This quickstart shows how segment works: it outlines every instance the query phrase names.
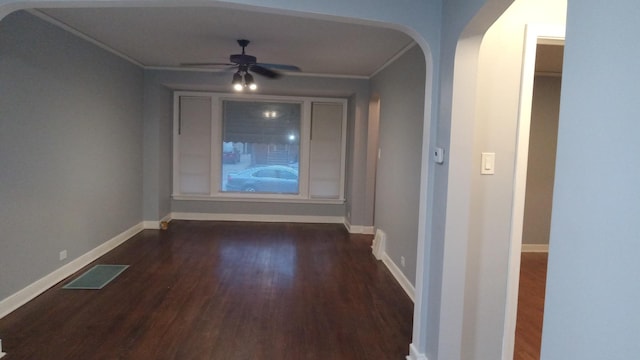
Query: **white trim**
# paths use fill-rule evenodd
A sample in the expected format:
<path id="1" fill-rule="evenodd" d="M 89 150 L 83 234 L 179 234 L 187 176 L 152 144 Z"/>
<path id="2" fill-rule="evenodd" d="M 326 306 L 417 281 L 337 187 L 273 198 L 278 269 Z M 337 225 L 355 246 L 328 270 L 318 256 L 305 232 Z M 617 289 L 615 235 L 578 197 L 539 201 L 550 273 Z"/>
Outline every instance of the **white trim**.
<path id="1" fill-rule="evenodd" d="M 401 270 L 390 257 L 386 251 L 386 241 L 387 237 L 384 231 L 378 228 L 375 233 L 375 237 L 372 244 L 372 253 L 377 260 L 381 260 L 389 270 L 396 280 L 401 286 L 415 305 L 415 288 L 406 277 Z"/>
<path id="2" fill-rule="evenodd" d="M 0 358 L 4 357 L 6 354 L 6 353 L 2 351 L 2 341 L 0 338 Z"/>
<path id="3" fill-rule="evenodd" d="M 338 74 L 309 73 L 299 72 L 285 72 L 285 75 L 290 76 L 302 76 L 309 77 L 332 78 L 341 78 L 346 79 L 365 80 L 369 80 L 371 76 L 361 75 Z"/>
<path id="4" fill-rule="evenodd" d="M 522 244 L 521 251 L 522 252 L 528 252 L 541 253 L 548 252 L 549 250 L 549 245 L 547 244 Z"/>
<path id="5" fill-rule="evenodd" d="M 387 267 L 394 277 L 398 282 L 412 301 L 415 303 L 415 288 L 411 283 L 405 276 L 397 265 L 393 261 L 385 251 L 382 255 L 382 261 Z"/>
<path id="6" fill-rule="evenodd" d="M 160 221 L 143 221 L 143 229 L 157 230 L 160 229 Z"/>
<path id="7" fill-rule="evenodd" d="M 402 49 L 396 54 L 389 59 L 379 68 L 372 74 L 368 77 L 370 79 L 374 77 L 382 71 L 387 67 L 393 63 L 411 49 L 418 44 L 414 41 L 412 41 L 412 42 Z"/>
<path id="8" fill-rule="evenodd" d="M 296 215 L 280 215 L 258 214 L 236 214 L 214 213 L 197 213 L 175 212 L 171 214 L 171 218 L 175 220 L 186 220 L 209 221 L 232 221 L 255 222 L 281 222 L 304 223 L 331 223 L 344 224 L 344 217 L 338 216 L 318 216 Z"/>
<path id="9" fill-rule="evenodd" d="M 362 234 L 373 235 L 375 232 L 375 227 L 372 226 L 354 225 L 351 224 L 348 219 L 345 218 L 344 224 L 349 233 L 356 234 Z"/>
<path id="10" fill-rule="evenodd" d="M 380 229 L 377 229 L 373 240 L 371 248 L 372 248 L 372 253 L 377 260 L 382 260 L 383 255 L 386 251 L 386 233 Z"/>
<path id="11" fill-rule="evenodd" d="M 428 359 L 425 354 L 419 352 L 415 347 L 413 343 L 409 344 L 410 351 L 409 355 L 406 358 L 406 360 L 428 360 Z"/>
<path id="12" fill-rule="evenodd" d="M 171 214 L 167 214 L 161 219 L 157 221 L 153 220 L 147 220 L 143 221 L 143 228 L 146 229 L 158 230 L 161 229 L 161 223 L 164 222 L 170 222 L 172 218 L 171 219 Z"/>
<path id="13" fill-rule="evenodd" d="M 223 73 L 228 72 L 228 69 L 212 68 L 200 68 L 184 66 L 144 66 L 145 71 L 146 70 L 171 71 L 195 72 L 216 73 Z"/>
<path id="14" fill-rule="evenodd" d="M 222 193 L 214 196 L 210 195 L 172 195 L 172 200 L 185 201 L 211 201 L 234 202 L 259 202 L 282 203 L 294 203 L 317 204 L 342 205 L 346 201 L 342 199 L 326 199 L 308 198 L 310 199 L 300 198 L 266 197 L 259 198 L 257 197 L 240 197 L 234 194 L 226 194 Z M 263 196 L 267 196 L 270 194 L 263 194 Z"/>
<path id="15" fill-rule="evenodd" d="M 516 155 L 514 174 L 514 184 L 510 236 L 510 245 L 504 327 L 502 343 L 502 360 L 513 360 L 514 352 L 519 283 L 520 264 L 522 248 L 522 238 L 526 184 L 531 111 L 532 107 L 534 74 L 535 70 L 536 49 L 540 38 L 545 39 L 544 42 L 552 42 L 557 43 L 565 37 L 565 26 L 561 25 L 539 24 L 527 24 L 524 51 L 518 120 Z"/>
<path id="16" fill-rule="evenodd" d="M 352 226 L 351 233 L 363 234 L 370 235 L 374 235 L 375 231 L 375 227 L 371 226 L 353 225 Z"/>
<path id="17" fill-rule="evenodd" d="M 117 56 L 139 67 L 144 68 L 144 65 L 136 60 L 101 42 L 62 22 L 38 10 L 34 9 L 27 9 L 26 11 L 32 15 L 33 15 L 78 37 L 95 45 L 100 48 Z"/>
<path id="18" fill-rule="evenodd" d="M 0 318 L 2 318 L 58 283 L 113 249 L 131 238 L 143 230 L 143 222 L 141 222 L 100 245 L 81 256 L 61 267 L 10 296 L 0 302 Z"/>

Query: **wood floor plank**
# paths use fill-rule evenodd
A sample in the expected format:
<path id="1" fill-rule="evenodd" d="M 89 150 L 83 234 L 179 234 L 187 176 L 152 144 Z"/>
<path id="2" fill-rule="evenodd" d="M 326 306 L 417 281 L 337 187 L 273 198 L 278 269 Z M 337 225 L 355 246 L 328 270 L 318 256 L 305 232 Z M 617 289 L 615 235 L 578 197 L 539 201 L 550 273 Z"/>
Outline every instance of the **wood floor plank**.
<path id="1" fill-rule="evenodd" d="M 514 360 L 535 360 L 540 359 L 541 338 L 543 319 L 548 253 L 522 253 L 521 260 L 519 292 L 516 328 L 515 348 L 514 355 Z"/>
<path id="2" fill-rule="evenodd" d="M 60 283 L 19 309 L 0 320 L 0 335 L 7 360 L 30 359 L 212 359 L 404 359 L 411 341 L 413 304 L 383 264 L 371 256 L 371 236 L 348 234 L 341 225 L 173 221 L 167 231 L 146 230 L 96 261 L 102 264 L 125 264 L 131 266 L 102 290 L 63 290 Z"/>

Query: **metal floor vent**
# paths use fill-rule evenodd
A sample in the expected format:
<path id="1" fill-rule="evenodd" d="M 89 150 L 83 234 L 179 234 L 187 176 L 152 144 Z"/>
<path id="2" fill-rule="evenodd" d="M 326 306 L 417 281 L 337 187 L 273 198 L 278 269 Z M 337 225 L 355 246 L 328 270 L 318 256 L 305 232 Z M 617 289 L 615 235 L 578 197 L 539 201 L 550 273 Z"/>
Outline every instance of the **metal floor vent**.
<path id="1" fill-rule="evenodd" d="M 63 289 L 85 289 L 96 290 L 101 289 L 109 283 L 130 266 L 128 265 L 95 265 L 95 266 L 64 286 Z"/>

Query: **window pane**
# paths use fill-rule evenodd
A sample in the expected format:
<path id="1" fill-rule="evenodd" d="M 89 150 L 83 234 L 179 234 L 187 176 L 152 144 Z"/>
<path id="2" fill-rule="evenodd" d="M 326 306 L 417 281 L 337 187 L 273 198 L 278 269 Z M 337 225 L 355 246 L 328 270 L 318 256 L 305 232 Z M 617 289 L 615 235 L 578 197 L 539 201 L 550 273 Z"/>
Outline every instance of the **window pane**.
<path id="1" fill-rule="evenodd" d="M 301 103 L 246 101 L 228 101 L 223 101 L 223 140 L 221 192 L 250 192 L 299 194 L 298 172 L 299 150 L 299 140 L 301 121 Z"/>

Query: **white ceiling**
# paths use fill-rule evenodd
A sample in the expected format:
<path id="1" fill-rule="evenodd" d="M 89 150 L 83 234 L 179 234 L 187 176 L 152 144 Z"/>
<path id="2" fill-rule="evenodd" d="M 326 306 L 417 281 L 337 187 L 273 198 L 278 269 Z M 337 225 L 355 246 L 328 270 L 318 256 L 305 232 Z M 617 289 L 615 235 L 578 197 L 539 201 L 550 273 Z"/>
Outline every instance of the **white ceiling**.
<path id="1" fill-rule="evenodd" d="M 236 39 L 248 39 L 252 42 L 247 48 L 247 54 L 256 56 L 259 62 L 298 65 L 303 73 L 363 77 L 369 77 L 395 56 L 414 43 L 406 34 L 395 30 L 365 25 L 235 9 L 212 7 L 192 8 L 71 8 L 39 9 L 37 10 L 147 67 L 178 67 L 180 63 L 197 62 L 228 62 L 229 55 L 241 52 Z"/>

